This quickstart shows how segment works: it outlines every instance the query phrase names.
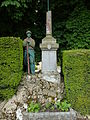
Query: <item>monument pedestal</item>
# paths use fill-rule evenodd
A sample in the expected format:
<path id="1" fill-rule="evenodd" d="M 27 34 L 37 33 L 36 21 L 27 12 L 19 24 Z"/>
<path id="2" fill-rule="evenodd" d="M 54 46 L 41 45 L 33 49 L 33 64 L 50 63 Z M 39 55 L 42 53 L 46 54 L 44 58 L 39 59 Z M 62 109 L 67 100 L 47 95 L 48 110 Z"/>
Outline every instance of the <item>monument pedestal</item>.
<path id="1" fill-rule="evenodd" d="M 48 34 L 43 40 L 42 38 L 42 44 L 40 44 L 40 47 L 42 51 L 42 69 L 43 79 L 51 82 L 60 83 L 60 75 L 57 71 L 57 50 L 59 46 L 60 45 L 56 43 L 56 39 L 52 37 L 52 36 Z"/>
<path id="2" fill-rule="evenodd" d="M 43 72 L 42 74 L 42 78 L 47 81 L 54 83 L 60 84 L 60 74 L 57 72 L 46 72 L 48 73 Z"/>

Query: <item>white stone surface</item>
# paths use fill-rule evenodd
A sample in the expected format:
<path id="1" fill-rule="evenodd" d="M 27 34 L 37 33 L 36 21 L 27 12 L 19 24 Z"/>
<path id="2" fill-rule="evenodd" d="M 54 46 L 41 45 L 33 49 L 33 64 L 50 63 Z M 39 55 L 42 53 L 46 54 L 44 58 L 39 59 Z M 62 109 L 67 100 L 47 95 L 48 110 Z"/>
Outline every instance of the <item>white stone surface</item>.
<path id="1" fill-rule="evenodd" d="M 16 115 L 16 120 L 23 120 L 23 116 L 21 112 L 21 111 L 20 107 L 18 110 L 17 108 Z"/>
<path id="2" fill-rule="evenodd" d="M 57 62 L 56 51 L 52 51 L 48 50 L 46 51 L 42 51 L 42 73 L 47 72 L 56 72 L 57 70 Z"/>
<path id="3" fill-rule="evenodd" d="M 60 79 L 61 81 L 60 75 L 57 71 L 57 73 L 53 72 L 44 72 L 42 75 L 43 79 L 50 82 L 55 83 L 61 84 L 60 83 Z"/>
<path id="4" fill-rule="evenodd" d="M 57 72 L 60 73 L 61 73 L 61 66 L 57 66 Z"/>
<path id="5" fill-rule="evenodd" d="M 9 100 L 5 105 L 2 110 L 3 113 L 7 113 L 10 114 L 14 112 L 12 111 L 15 111 L 17 107 L 16 103 L 15 103 L 17 100 L 16 96 L 14 96 L 10 99 Z"/>

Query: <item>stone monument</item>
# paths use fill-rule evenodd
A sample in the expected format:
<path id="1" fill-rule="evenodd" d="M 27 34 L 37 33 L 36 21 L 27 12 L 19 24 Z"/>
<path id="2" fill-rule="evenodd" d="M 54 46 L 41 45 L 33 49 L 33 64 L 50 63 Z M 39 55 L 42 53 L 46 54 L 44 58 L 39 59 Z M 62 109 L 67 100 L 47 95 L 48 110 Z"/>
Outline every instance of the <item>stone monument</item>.
<path id="1" fill-rule="evenodd" d="M 42 51 L 42 73 L 43 79 L 47 80 L 48 81 L 53 82 L 60 83 L 60 76 L 58 72 L 57 71 L 57 49 L 59 48 L 59 44 L 56 43 L 56 39 L 52 37 L 52 19 L 51 10 L 50 12 L 48 8 L 48 12 L 46 14 L 46 36 L 43 40 L 42 38 L 42 44 L 41 42 L 40 47 Z"/>

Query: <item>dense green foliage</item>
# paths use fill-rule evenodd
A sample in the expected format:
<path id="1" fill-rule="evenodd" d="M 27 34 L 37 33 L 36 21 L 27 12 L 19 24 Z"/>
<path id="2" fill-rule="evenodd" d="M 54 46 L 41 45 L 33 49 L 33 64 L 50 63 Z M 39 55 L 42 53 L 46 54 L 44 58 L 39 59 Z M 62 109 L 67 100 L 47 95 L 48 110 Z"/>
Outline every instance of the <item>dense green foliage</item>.
<path id="1" fill-rule="evenodd" d="M 82 113 L 83 114 L 90 114 L 90 89 L 89 91 L 90 85 L 90 50 L 70 50 L 68 51 L 64 51 L 63 54 L 63 70 L 65 86 L 66 91 L 66 95 L 68 100 L 71 104 L 74 109 Z"/>
<path id="2" fill-rule="evenodd" d="M 67 43 L 67 49 L 76 49 L 81 48 L 90 49 L 90 10 L 85 9 L 87 8 L 82 7 L 80 8 L 75 8 L 74 12 L 72 13 L 70 18 L 69 19 L 68 21 L 67 19 L 66 26 L 66 33 L 64 35 L 65 38 Z"/>
<path id="3" fill-rule="evenodd" d="M 61 50 L 82 48 L 88 49 L 90 45 L 90 4 L 89 0 L 68 0 L 70 1 L 64 0 L 50 0 L 50 10 L 52 10 L 53 36 L 58 40 L 56 41 L 60 44 L 60 48 L 58 54 L 58 59 L 60 56 L 60 52 Z M 29 29 L 32 31 L 32 38 L 34 38 L 36 42 L 36 51 L 37 59 L 40 60 L 40 53 L 39 44 L 40 44 L 43 37 L 45 37 L 45 32 L 46 17 L 47 5 L 47 0 L 1 0 L 0 3 L 0 28 L 1 26 L 0 32 L 0 36 L 18 36 L 22 38 L 23 40 L 26 36 L 25 34 L 28 28 Z"/>
<path id="4" fill-rule="evenodd" d="M 23 53 L 22 40 L 20 38 L 10 37 L 1 37 L 0 40 L 0 52 L 1 50 L 0 59 L 0 99 L 5 99 L 5 98 L 7 99 L 11 97 L 15 92 L 18 85 L 21 79 L 23 66 Z"/>

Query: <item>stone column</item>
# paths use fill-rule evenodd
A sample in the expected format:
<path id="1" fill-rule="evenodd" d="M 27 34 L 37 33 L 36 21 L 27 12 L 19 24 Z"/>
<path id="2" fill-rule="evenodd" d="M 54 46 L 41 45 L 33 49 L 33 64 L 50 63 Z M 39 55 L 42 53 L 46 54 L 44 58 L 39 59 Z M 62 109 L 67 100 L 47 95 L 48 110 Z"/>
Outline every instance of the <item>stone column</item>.
<path id="1" fill-rule="evenodd" d="M 58 82 L 59 84 L 60 80 L 60 76 L 58 72 L 57 71 L 57 49 L 59 48 L 59 44 L 56 43 L 56 39 L 52 37 L 52 28 L 51 15 L 51 11 L 48 11 L 46 15 L 46 36 L 43 40 L 42 38 L 42 44 L 41 42 L 40 47 L 42 51 L 42 70 L 43 78 L 48 81 L 54 82 Z"/>

